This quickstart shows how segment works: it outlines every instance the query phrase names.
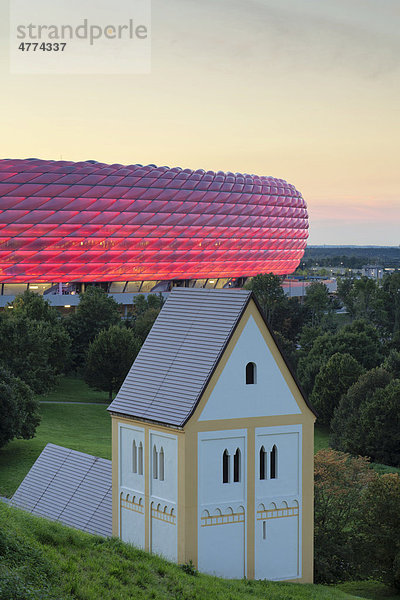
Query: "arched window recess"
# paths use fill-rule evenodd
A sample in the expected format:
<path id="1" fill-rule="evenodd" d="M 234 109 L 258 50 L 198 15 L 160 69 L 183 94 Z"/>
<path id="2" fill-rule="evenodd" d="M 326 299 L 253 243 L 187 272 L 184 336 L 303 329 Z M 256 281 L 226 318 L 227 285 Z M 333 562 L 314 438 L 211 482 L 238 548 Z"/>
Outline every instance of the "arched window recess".
<path id="1" fill-rule="evenodd" d="M 222 459 L 223 475 L 223 483 L 229 483 L 230 477 L 230 456 L 227 449 L 225 449 L 223 453 Z"/>
<path id="2" fill-rule="evenodd" d="M 260 480 L 264 480 L 267 479 L 267 454 L 265 450 L 264 446 L 261 446 L 259 454 L 259 476 Z"/>
<path id="3" fill-rule="evenodd" d="M 162 446 L 159 453 L 159 479 L 160 481 L 164 481 L 164 451 Z"/>
<path id="4" fill-rule="evenodd" d="M 271 451 L 270 458 L 270 478 L 273 479 L 277 478 L 278 474 L 278 462 L 277 464 L 278 458 L 278 453 L 276 445 L 274 445 Z"/>
<path id="5" fill-rule="evenodd" d="M 245 374 L 246 378 L 246 385 L 253 384 L 257 383 L 256 382 L 256 364 L 253 362 L 249 362 L 246 366 L 246 370 Z"/>
<path id="6" fill-rule="evenodd" d="M 241 476 L 240 478 L 241 468 L 241 453 L 239 448 L 237 448 L 234 457 L 234 468 L 233 481 L 236 482 L 240 482 Z"/>
<path id="7" fill-rule="evenodd" d="M 133 440 L 132 447 L 132 471 L 133 473 L 137 473 L 137 449 L 136 442 L 137 441 Z"/>

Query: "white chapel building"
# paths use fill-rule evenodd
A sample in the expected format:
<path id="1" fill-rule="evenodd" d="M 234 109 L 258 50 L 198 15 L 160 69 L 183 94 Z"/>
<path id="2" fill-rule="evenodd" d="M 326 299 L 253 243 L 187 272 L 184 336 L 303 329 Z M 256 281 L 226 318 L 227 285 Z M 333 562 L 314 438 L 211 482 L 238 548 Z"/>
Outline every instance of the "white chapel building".
<path id="1" fill-rule="evenodd" d="M 134 545 L 180 563 L 191 561 L 200 571 L 228 578 L 249 578 L 313 582 L 313 434 L 315 415 L 302 393 L 250 291 L 176 288 L 170 294 L 120 390 L 109 408 L 112 418 L 113 445 L 112 462 L 113 534 Z"/>

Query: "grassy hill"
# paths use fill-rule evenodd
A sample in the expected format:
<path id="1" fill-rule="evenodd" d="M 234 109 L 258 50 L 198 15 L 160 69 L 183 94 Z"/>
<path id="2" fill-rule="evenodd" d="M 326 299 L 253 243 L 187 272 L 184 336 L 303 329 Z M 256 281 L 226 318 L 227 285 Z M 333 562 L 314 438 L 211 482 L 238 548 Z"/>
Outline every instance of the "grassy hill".
<path id="1" fill-rule="evenodd" d="M 200 574 L 188 568 L 183 568 L 134 548 L 115 539 L 107 540 L 79 532 L 64 526 L 34 517 L 0 503 L 0 600 L 138 600 L 142 599 L 165 600 L 319 600 L 349 600 L 355 597 L 335 588 L 320 586 L 240 580 L 225 580 Z"/>

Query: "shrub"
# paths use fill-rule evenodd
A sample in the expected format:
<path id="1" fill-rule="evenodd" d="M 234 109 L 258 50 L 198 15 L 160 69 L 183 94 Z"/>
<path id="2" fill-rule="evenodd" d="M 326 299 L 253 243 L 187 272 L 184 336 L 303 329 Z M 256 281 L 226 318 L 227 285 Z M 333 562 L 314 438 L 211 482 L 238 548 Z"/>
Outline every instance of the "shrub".
<path id="1" fill-rule="evenodd" d="M 318 451 L 315 457 L 315 500 L 314 559 L 315 579 L 316 583 L 332 583 L 355 578 L 362 574 L 362 564 L 359 541 L 358 526 L 360 517 L 359 504 L 362 491 L 376 476 L 370 467 L 367 460 L 361 457 L 355 458 L 347 454 L 328 449 Z"/>
<path id="2" fill-rule="evenodd" d="M 387 583 L 400 589 L 400 475 L 391 473 L 383 475 L 374 479 L 363 492 L 360 506 L 362 517 L 360 524 L 360 530 L 367 566 L 371 575 L 381 579 Z"/>

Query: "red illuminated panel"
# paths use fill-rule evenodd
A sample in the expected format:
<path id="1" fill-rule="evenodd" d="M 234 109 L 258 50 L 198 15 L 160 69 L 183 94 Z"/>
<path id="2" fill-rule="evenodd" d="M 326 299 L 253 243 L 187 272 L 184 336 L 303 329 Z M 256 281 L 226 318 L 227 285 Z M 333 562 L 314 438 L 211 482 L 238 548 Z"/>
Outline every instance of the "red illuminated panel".
<path id="1" fill-rule="evenodd" d="M 108 165 L 91 161 L 78 163 L 29 159 L 25 160 L 0 160 L 0 282 L 44 282 L 156 280 L 251 276 L 261 272 L 292 273 L 302 259 L 308 236 L 308 220 L 306 203 L 296 188 L 280 179 L 254 175 L 138 165 Z"/>

